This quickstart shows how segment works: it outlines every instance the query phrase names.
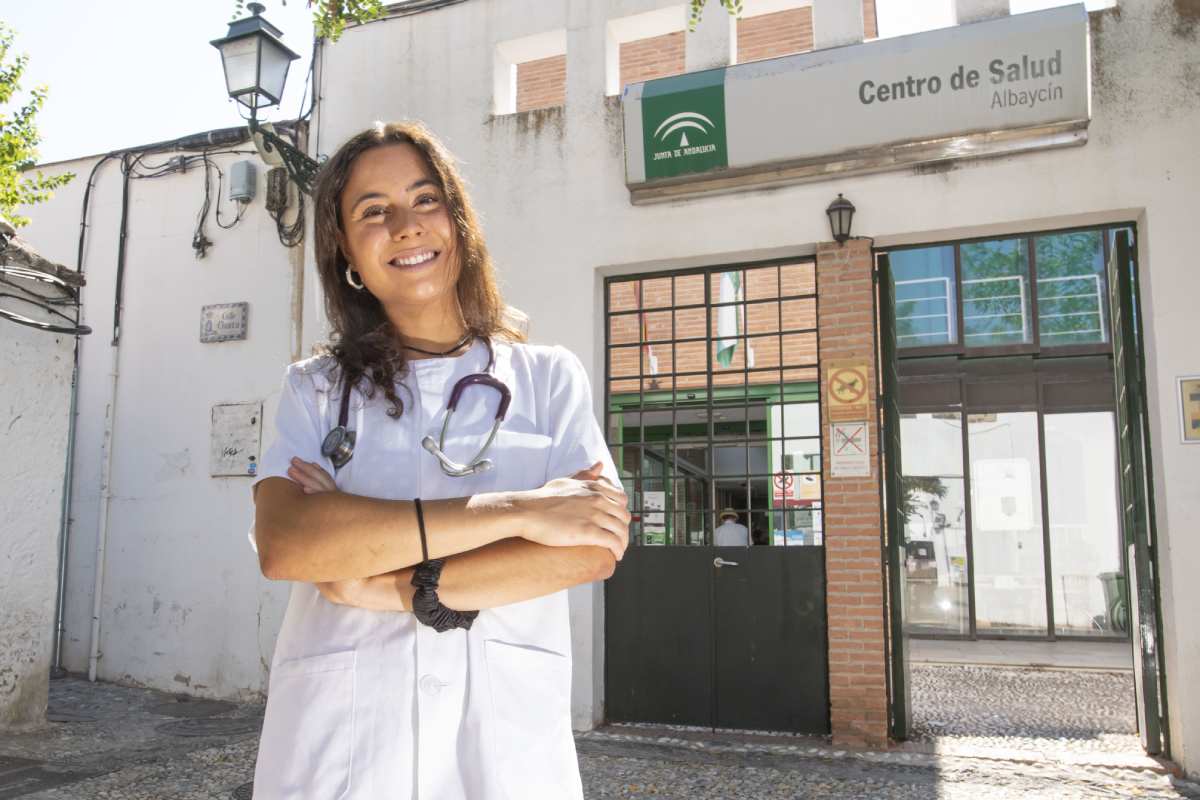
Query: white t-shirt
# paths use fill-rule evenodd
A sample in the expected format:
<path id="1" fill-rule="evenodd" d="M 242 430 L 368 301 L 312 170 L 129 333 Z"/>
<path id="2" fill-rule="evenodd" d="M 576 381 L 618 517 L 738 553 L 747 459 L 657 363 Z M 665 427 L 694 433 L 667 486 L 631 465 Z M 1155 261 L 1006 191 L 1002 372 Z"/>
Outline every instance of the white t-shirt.
<path id="1" fill-rule="evenodd" d="M 750 545 L 749 534 L 747 527 L 735 521 L 727 520 L 714 530 L 714 545 L 719 547 L 728 546 L 737 546 L 744 547 Z"/>
<path id="2" fill-rule="evenodd" d="M 566 591 L 481 612 L 470 629 L 437 633 L 405 612 L 379 612 L 330 603 L 312 584 L 294 582 L 274 653 L 267 706 L 255 775 L 255 796 L 267 800 L 416 800 L 581 800 L 582 791 L 570 719 L 571 645 Z M 495 468 L 466 478 L 448 477 L 419 442 L 426 433 L 438 438 L 452 387 L 462 376 L 487 371 L 488 347 L 479 340 L 463 356 L 412 361 L 396 392 L 405 407 L 398 420 L 385 415 L 390 403 L 378 388 L 370 399 L 352 391 L 347 425 L 358 434 L 353 459 L 336 474 L 337 487 L 350 493 L 389 499 L 461 497 L 488 491 L 531 489 L 602 461 L 606 478 L 621 485 L 594 412 L 587 374 L 577 357 L 563 348 L 495 343 L 495 375 L 508 386 L 513 397 L 506 418 L 488 454 Z M 288 368 L 276 416 L 277 437 L 262 458 L 257 480 L 285 476 L 292 455 L 335 471 L 319 449 L 325 434 L 337 424 L 341 393 L 330 357 L 302 361 Z M 473 457 L 490 431 L 500 396 L 494 389 L 467 387 L 451 420 L 444 450 L 461 463 Z"/>

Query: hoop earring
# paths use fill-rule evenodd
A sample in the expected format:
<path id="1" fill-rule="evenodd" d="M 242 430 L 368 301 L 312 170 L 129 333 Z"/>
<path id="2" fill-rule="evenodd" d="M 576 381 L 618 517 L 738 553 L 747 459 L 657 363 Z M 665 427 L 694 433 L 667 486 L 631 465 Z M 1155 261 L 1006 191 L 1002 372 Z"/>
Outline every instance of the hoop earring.
<path id="1" fill-rule="evenodd" d="M 360 291 L 366 287 L 361 281 L 354 278 L 354 272 L 352 266 L 348 265 L 345 272 L 346 282 L 352 287 Z"/>

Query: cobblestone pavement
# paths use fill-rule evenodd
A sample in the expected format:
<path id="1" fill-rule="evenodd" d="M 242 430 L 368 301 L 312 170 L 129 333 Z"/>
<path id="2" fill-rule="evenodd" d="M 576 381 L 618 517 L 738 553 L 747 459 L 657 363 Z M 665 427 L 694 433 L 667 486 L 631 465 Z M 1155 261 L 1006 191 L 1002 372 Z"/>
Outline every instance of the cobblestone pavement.
<path id="1" fill-rule="evenodd" d="M 837 750 L 824 737 L 713 732 L 701 729 L 611 726 L 576 736 L 587 800 L 606 798 L 724 800 L 728 798 L 852 800 L 940 798 L 976 800 L 1110 798 L 1200 798 L 1200 785 L 1170 777 L 1157 762 L 1111 751 L 1076 753 L 1041 746 L 1040 752 L 1011 754 L 995 749 L 970 752 L 945 752 L 955 738 L 926 730 L 914 745 L 887 753 Z M 250 796 L 244 789 L 252 774 L 261 706 L 178 699 L 165 693 L 69 679 L 52 682 L 51 718 L 59 720 L 36 732 L 0 734 L 0 800 L 215 800 Z M 989 732 L 1002 738 L 1000 727 Z"/>
<path id="2" fill-rule="evenodd" d="M 910 668 L 914 741 L 931 742 L 947 739 L 961 745 L 1015 749 L 1045 749 L 1083 753 L 1139 753 L 1140 745 L 1136 727 L 1133 671 L 1065 670 L 962 665 L 913 664 Z"/>

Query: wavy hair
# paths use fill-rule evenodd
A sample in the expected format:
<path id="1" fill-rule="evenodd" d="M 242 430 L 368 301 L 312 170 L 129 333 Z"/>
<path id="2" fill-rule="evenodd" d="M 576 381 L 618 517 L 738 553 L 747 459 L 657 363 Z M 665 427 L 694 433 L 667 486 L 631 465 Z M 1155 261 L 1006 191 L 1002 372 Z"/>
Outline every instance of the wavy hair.
<path id="1" fill-rule="evenodd" d="M 381 388 L 391 404 L 387 415 L 398 418 L 405 409 L 395 390 L 396 381 L 406 373 L 407 363 L 398 333 L 381 304 L 369 291 L 350 288 L 344 277 L 348 262 L 337 237 L 342 228 L 340 202 L 356 158 L 373 148 L 395 144 L 410 144 L 419 150 L 443 196 L 454 230 L 458 268 L 455 288 L 460 310 L 468 332 L 480 338 L 525 341 L 525 337 L 508 313 L 497 284 L 494 265 L 487 250 L 481 228 L 454 159 L 439 140 L 420 122 L 378 123 L 350 138 L 321 167 L 314 189 L 314 244 L 317 269 L 325 296 L 325 307 L 331 327 L 330 341 L 317 347 L 315 352 L 335 358 L 343 380 L 356 385 L 365 379 L 368 398 Z"/>

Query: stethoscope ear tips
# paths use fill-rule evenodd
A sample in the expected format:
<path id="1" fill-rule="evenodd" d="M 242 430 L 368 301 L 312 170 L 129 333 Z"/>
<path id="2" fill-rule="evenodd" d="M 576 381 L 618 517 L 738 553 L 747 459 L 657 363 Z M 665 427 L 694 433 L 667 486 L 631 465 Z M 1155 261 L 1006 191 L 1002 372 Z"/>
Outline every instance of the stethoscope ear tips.
<path id="1" fill-rule="evenodd" d="M 489 459 L 484 459 L 473 465 L 473 472 L 478 473 L 487 472 L 494 468 L 494 462 Z"/>

